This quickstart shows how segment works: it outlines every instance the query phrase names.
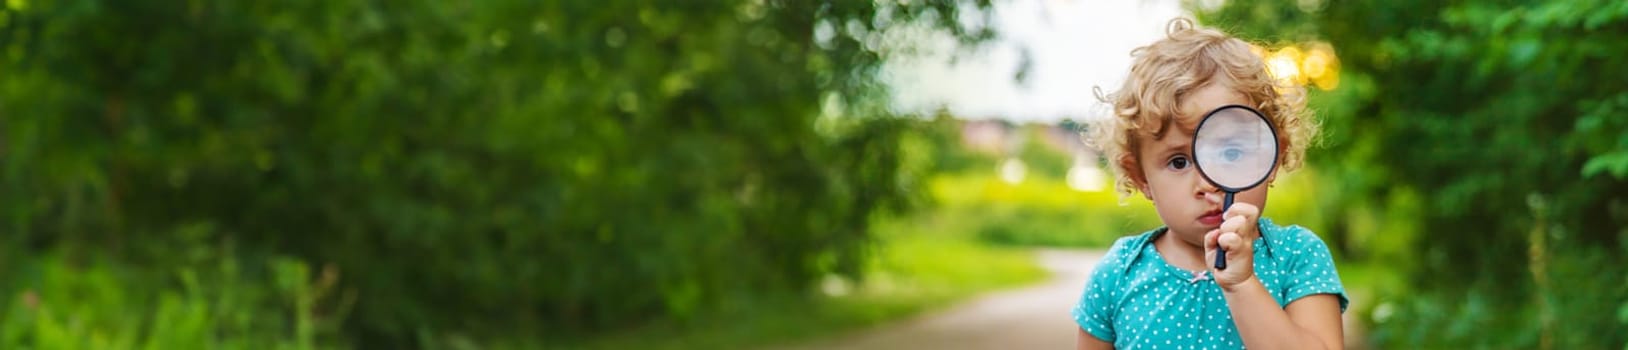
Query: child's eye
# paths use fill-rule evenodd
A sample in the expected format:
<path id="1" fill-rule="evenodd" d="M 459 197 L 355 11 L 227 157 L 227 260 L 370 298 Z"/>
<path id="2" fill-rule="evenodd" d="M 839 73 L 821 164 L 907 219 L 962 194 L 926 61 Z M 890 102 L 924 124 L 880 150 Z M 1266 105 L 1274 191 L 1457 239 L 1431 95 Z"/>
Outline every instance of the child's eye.
<path id="1" fill-rule="evenodd" d="M 1172 169 L 1177 170 L 1182 170 L 1186 168 L 1190 165 L 1189 160 L 1184 156 L 1179 156 L 1179 155 L 1172 158 L 1167 162 L 1167 166 Z"/>

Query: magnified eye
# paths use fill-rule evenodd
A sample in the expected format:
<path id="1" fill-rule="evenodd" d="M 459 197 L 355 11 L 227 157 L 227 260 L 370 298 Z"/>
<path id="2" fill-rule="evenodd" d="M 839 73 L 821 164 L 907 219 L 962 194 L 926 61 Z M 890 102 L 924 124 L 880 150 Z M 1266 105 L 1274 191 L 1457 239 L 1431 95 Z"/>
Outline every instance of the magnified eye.
<path id="1" fill-rule="evenodd" d="M 1240 149 L 1236 148 L 1228 148 L 1222 152 L 1222 157 L 1227 161 L 1236 161 L 1242 157 L 1244 152 Z"/>
<path id="2" fill-rule="evenodd" d="M 1174 157 L 1167 162 L 1167 166 L 1172 169 L 1177 170 L 1181 170 L 1186 168 L 1191 164 L 1185 156 L 1178 156 Z"/>

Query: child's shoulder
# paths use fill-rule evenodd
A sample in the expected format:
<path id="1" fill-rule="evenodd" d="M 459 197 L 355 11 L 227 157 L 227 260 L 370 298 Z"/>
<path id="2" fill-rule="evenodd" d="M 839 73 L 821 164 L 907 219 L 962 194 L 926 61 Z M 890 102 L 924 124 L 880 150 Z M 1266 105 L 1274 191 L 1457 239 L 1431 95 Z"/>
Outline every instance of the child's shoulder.
<path id="1" fill-rule="evenodd" d="M 1101 277 L 1126 273 L 1133 264 L 1139 260 L 1141 254 L 1145 251 L 1146 245 L 1166 229 L 1162 227 L 1135 235 L 1125 236 L 1116 240 L 1096 266 L 1094 275 Z"/>
<path id="2" fill-rule="evenodd" d="M 1256 272 L 1274 293 L 1274 298 L 1285 307 L 1297 299 L 1312 294 L 1333 294 L 1338 297 L 1342 313 L 1349 303 L 1339 278 L 1332 252 L 1322 239 L 1310 230 L 1298 225 L 1278 226 L 1263 218 L 1261 224 L 1265 245 L 1264 256 L 1259 248 L 1256 252 L 1257 258 Z"/>
<path id="3" fill-rule="evenodd" d="M 1271 219 L 1263 217 L 1260 220 L 1261 235 L 1267 242 L 1268 246 L 1284 248 L 1294 250 L 1301 250 L 1310 249 L 1328 251 L 1326 243 L 1315 233 L 1309 229 L 1298 225 L 1281 226 L 1274 223 Z"/>
<path id="4" fill-rule="evenodd" d="M 1120 237 L 1115 241 L 1106 254 L 1106 257 L 1125 256 L 1133 256 L 1141 250 L 1139 248 L 1152 241 L 1151 240 L 1158 234 L 1167 228 L 1161 227 L 1138 234 Z"/>

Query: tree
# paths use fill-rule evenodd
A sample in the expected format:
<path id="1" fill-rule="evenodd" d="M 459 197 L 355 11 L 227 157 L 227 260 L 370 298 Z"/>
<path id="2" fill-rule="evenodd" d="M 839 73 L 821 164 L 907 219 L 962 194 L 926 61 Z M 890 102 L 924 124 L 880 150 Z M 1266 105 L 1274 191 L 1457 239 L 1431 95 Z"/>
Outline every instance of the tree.
<path id="1" fill-rule="evenodd" d="M 689 2 L 573 1 L 219 3 L 215 2 L 11 1 L 0 17 L 0 128 L 4 133 L 0 204 L 13 260 L 32 250 L 61 249 L 75 256 L 103 256 L 146 268 L 173 287 L 172 267 L 217 263 L 226 249 L 251 266 L 282 255 L 336 267 L 354 305 L 337 296 L 319 306 L 349 316 L 343 329 L 349 338 L 372 347 L 402 347 L 445 333 L 514 330 L 595 331 L 661 317 L 682 317 L 733 295 L 799 290 L 823 273 L 856 273 L 871 213 L 902 206 L 911 191 L 896 145 L 905 127 L 878 110 L 875 71 L 886 50 L 875 43 L 888 26 L 914 22 L 945 30 L 970 43 L 990 33 L 962 23 L 958 2 L 742 1 Z"/>
<path id="2" fill-rule="evenodd" d="M 1467 345 L 1597 347 L 1628 341 L 1615 331 L 1625 321 L 1600 308 L 1628 311 L 1628 306 L 1612 298 L 1628 291 L 1621 267 L 1628 219 L 1620 194 L 1628 192 L 1628 132 L 1628 82 L 1617 77 L 1628 75 L 1628 4 L 1606 1 L 1510 1 L 1462 3 L 1394 3 L 1379 1 L 1279 1 L 1229 4 L 1205 14 L 1205 19 L 1259 38 L 1326 39 L 1337 49 L 1348 83 L 1323 105 L 1331 147 L 1313 158 L 1315 166 L 1331 169 L 1330 173 L 1352 177 L 1356 188 L 1331 210 L 1343 212 L 1360 203 L 1385 205 L 1399 198 L 1418 198 L 1417 233 L 1410 236 L 1413 258 L 1408 272 L 1415 296 L 1402 296 L 1402 324 L 1375 331 L 1381 341 L 1428 347 Z M 1487 329 L 1520 330 L 1489 335 Z M 1563 281 L 1589 281 L 1560 286 Z"/>

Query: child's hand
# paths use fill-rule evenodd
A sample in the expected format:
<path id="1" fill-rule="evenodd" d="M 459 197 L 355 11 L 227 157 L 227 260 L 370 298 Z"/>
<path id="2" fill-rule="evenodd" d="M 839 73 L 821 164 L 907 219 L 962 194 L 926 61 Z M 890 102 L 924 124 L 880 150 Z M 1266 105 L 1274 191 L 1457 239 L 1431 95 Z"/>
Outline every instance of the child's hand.
<path id="1" fill-rule="evenodd" d="M 1224 219 L 1219 228 L 1206 234 L 1204 241 L 1205 245 L 1206 261 L 1214 261 L 1217 248 L 1226 250 L 1226 269 L 1218 270 L 1210 265 L 1211 272 L 1217 283 L 1226 291 L 1235 286 L 1249 281 L 1255 277 L 1253 270 L 1253 241 L 1259 237 L 1258 226 L 1259 208 L 1247 203 L 1236 202 L 1222 215 Z"/>

